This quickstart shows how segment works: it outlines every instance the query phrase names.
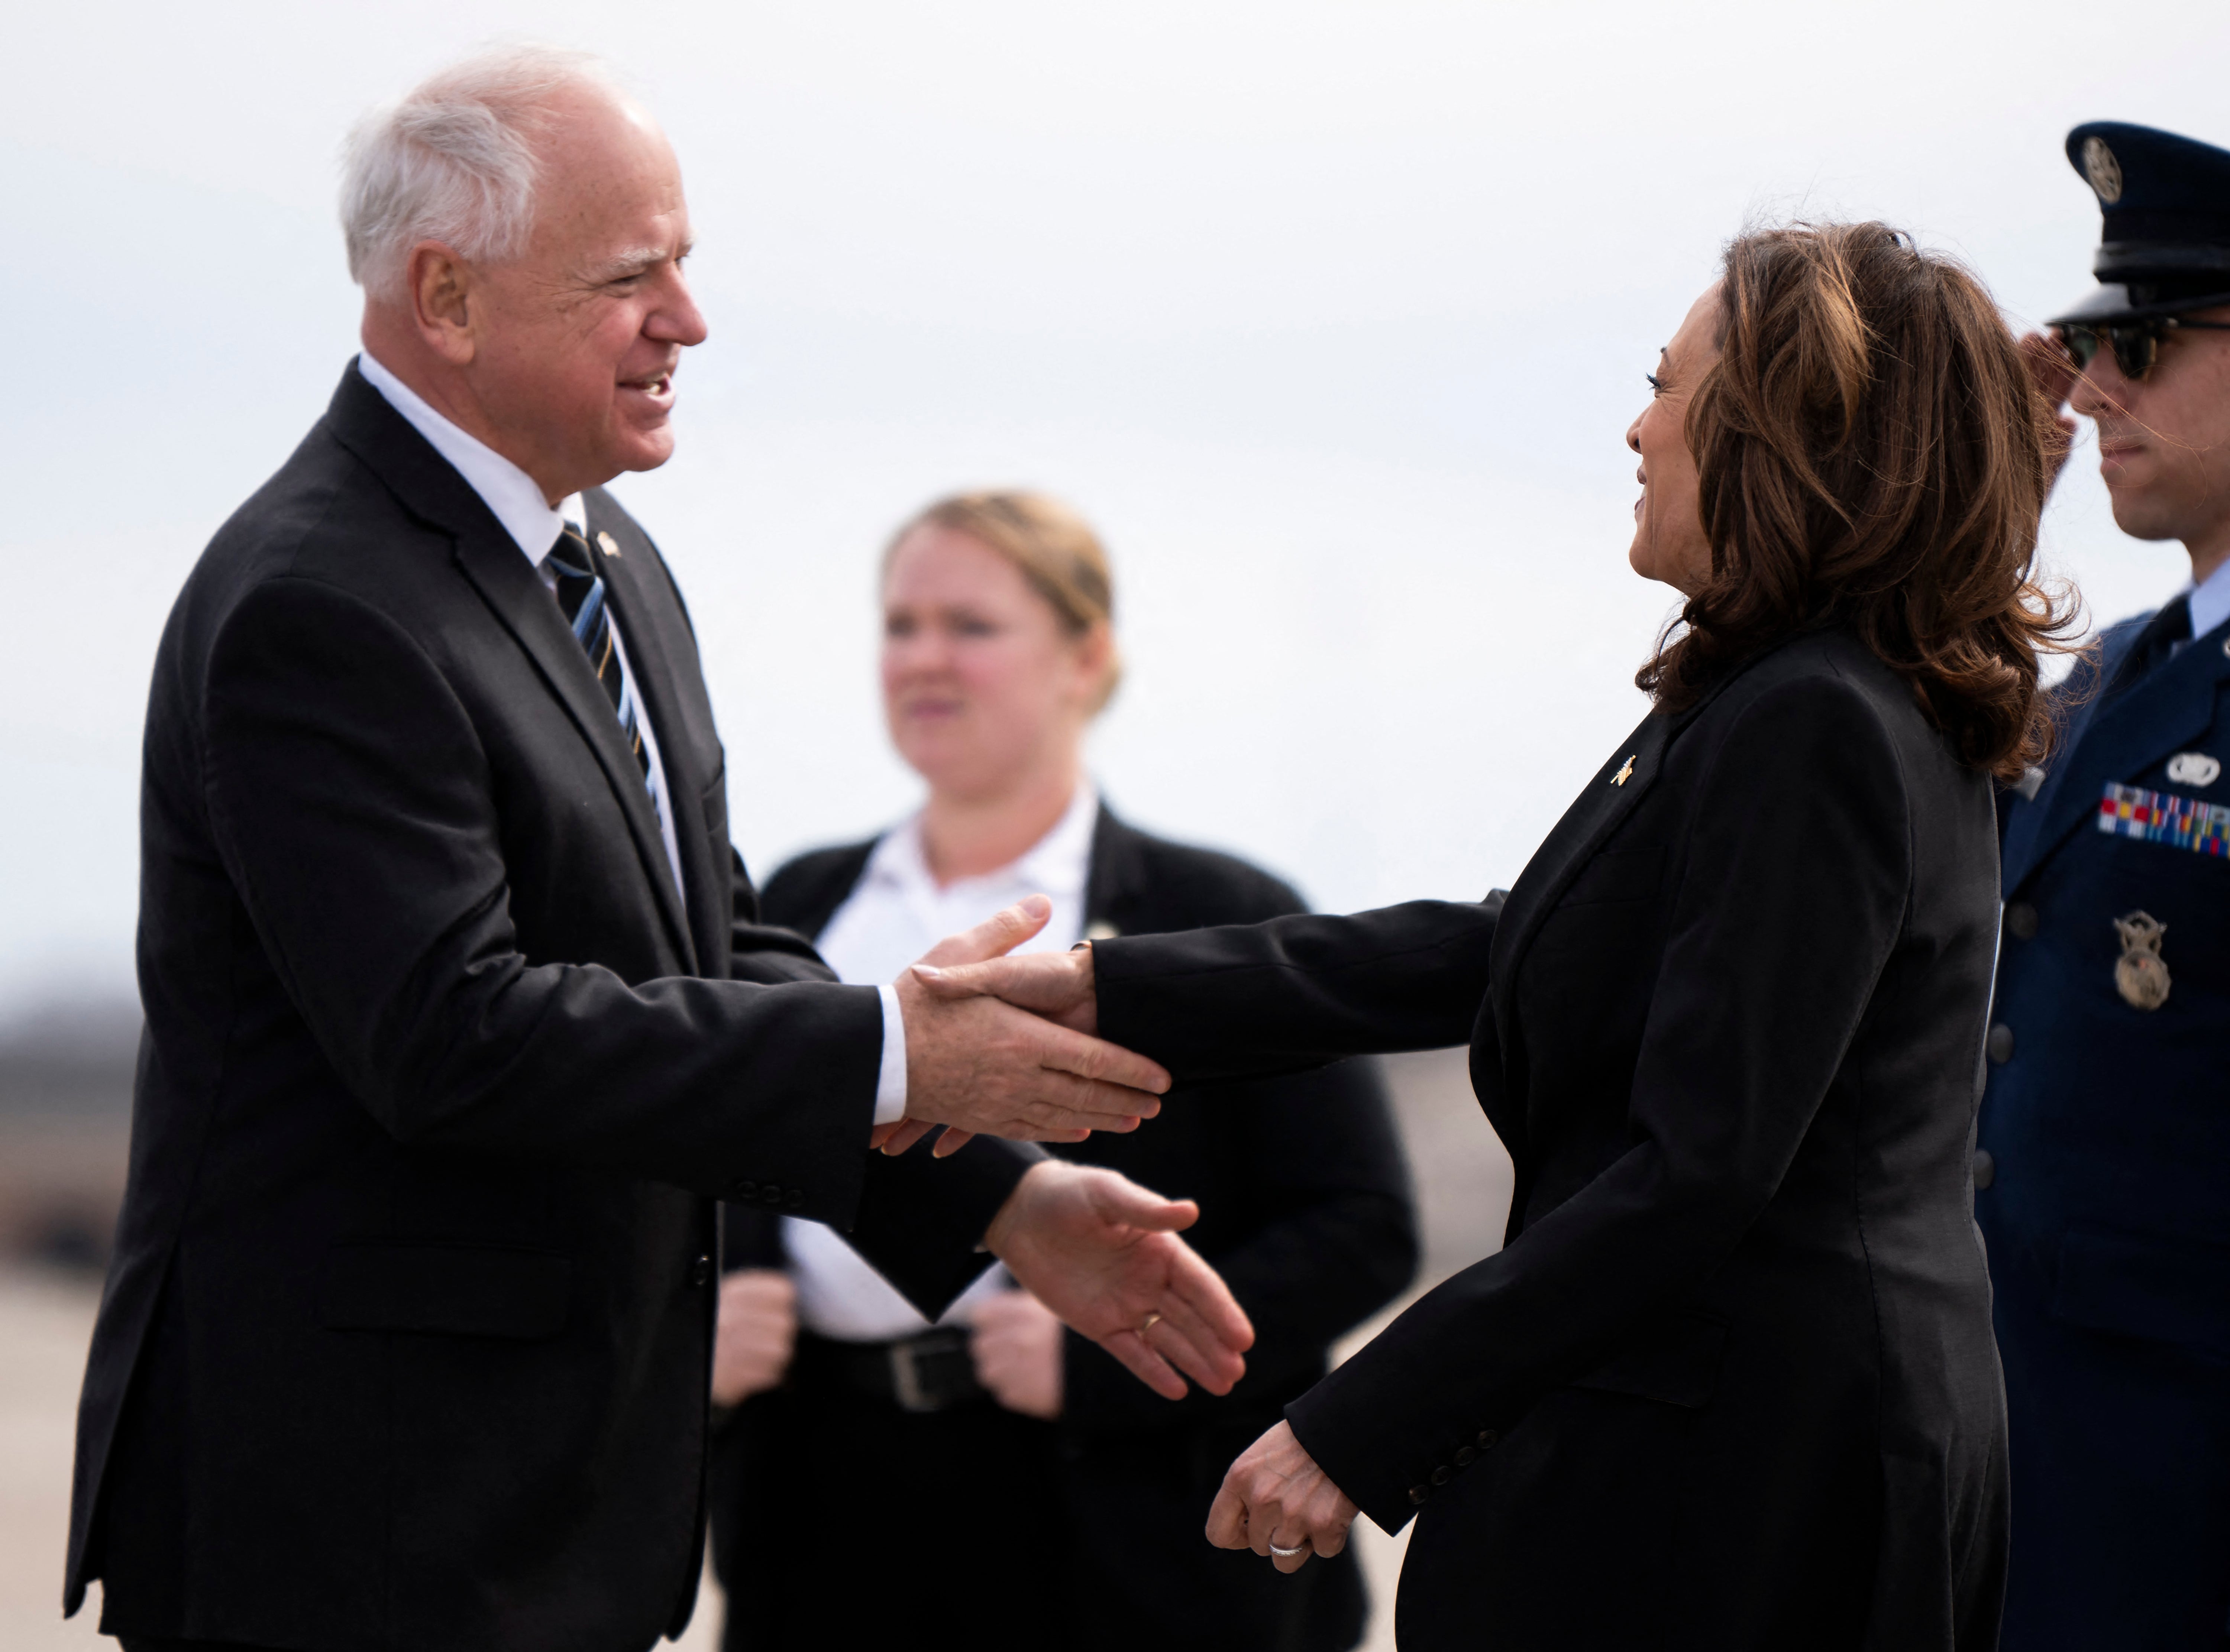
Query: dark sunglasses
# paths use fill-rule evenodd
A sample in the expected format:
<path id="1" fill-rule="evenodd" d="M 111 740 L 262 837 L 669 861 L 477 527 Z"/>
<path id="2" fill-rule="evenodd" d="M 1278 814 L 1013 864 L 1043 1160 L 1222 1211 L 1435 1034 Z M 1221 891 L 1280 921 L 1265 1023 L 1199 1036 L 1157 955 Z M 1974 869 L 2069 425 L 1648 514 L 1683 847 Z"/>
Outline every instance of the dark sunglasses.
<path id="1" fill-rule="evenodd" d="M 2195 320 L 2175 317 L 2160 317 L 2104 326 L 2065 324 L 2055 330 L 2080 369 L 2087 370 L 2103 345 L 2109 347 L 2124 376 L 2133 382 L 2143 380 L 2156 363 L 2160 342 L 2172 332 L 2185 330 L 2230 331 L 2230 323 Z"/>

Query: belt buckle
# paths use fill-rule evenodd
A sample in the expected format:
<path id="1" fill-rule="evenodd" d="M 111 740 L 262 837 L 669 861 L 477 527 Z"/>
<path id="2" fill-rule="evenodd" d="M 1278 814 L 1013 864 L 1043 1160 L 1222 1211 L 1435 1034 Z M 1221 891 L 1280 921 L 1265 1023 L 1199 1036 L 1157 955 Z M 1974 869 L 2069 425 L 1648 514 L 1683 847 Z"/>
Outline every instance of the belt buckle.
<path id="1" fill-rule="evenodd" d="M 893 1396 L 901 1411 L 912 1413 L 931 1412 L 940 1408 L 925 1388 L 916 1360 L 914 1342 L 909 1340 L 894 1341 L 888 1346 Z"/>
<path id="2" fill-rule="evenodd" d="M 963 1396 L 935 1383 L 925 1366 L 929 1360 L 965 1353 L 965 1343 L 943 1327 L 914 1337 L 894 1341 L 888 1345 L 893 1396 L 900 1410 L 912 1414 L 940 1411 Z"/>

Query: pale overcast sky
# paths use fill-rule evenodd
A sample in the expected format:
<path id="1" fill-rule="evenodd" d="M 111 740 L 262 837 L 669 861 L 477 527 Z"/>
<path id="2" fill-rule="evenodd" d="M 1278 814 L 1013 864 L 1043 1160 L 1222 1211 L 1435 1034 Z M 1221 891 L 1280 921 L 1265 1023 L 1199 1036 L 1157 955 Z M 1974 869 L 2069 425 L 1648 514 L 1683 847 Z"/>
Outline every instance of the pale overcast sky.
<path id="1" fill-rule="evenodd" d="M 1100 525 L 1114 553 L 1130 680 L 1095 740 L 1095 768 L 1112 802 L 1144 826 L 1250 854 L 1335 909 L 1503 885 L 1644 706 L 1629 684 L 1670 599 L 1627 572 L 1634 461 L 1621 443 L 1649 368 L 1733 230 L 1760 215 L 1879 215 L 1968 258 L 2018 321 L 2046 316 L 2086 289 L 2098 216 L 2059 146 L 2079 120 L 2132 119 L 2230 144 L 2223 87 L 2230 11 L 2193 4 L 1570 5 L 1241 0 L 892 3 L 100 3 L 12 16 L 0 129 L 0 323 L 18 389 L 0 407 L 0 537 L 13 691 L 0 711 L 0 1019 L 47 997 L 130 990 L 137 749 L 149 663 L 165 610 L 201 545 L 315 419 L 354 345 L 355 312 L 332 208 L 339 136 L 358 112 L 477 42 L 521 35 L 600 50 L 631 75 L 678 142 L 700 237 L 694 273 L 713 335 L 682 367 L 677 459 L 616 489 L 660 540 L 693 603 L 727 747 L 733 821 L 752 865 L 887 824 L 917 789 L 885 749 L 873 688 L 872 565 L 888 528 L 931 495 L 964 485 L 1029 483 L 1064 493 Z M 2109 619 L 2157 601 L 2182 578 L 2181 551 L 2121 539 L 2085 453 L 2047 517 L 2047 555 Z"/>

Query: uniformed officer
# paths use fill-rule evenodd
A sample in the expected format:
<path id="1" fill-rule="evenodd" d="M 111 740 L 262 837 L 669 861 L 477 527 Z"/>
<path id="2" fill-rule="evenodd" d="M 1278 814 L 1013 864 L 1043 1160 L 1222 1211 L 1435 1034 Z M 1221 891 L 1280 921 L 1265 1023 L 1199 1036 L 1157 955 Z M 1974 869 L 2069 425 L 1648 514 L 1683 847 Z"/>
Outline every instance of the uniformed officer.
<path id="1" fill-rule="evenodd" d="M 2046 763 L 2003 798 L 2003 938 L 1975 1173 L 1977 1213 L 1988 1243 L 2010 1411 L 2013 1532 L 2005 1649 L 2223 1649 L 2230 1631 L 2230 151 L 2143 126 L 2093 122 L 2070 133 L 2066 152 L 2096 194 L 2105 218 L 2094 293 L 2051 325 L 2061 350 L 2035 350 L 2049 387 L 2093 423 L 2117 524 L 2139 539 L 2183 543 L 2192 582 L 2161 608 L 2112 627 L 2062 694 L 2064 737 Z"/>

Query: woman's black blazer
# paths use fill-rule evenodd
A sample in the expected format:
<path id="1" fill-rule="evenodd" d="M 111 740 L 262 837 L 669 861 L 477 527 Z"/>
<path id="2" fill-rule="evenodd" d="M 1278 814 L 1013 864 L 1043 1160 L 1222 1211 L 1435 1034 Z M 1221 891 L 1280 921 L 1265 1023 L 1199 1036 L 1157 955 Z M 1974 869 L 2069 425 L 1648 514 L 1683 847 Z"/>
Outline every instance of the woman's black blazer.
<path id="1" fill-rule="evenodd" d="M 1417 1514 L 1396 1620 L 1404 1648 L 1979 1649 L 1995 1647 L 2006 1547 L 2006 1424 L 1982 1244 L 1972 1218 L 1971 1145 L 1996 924 L 1996 864 L 1990 781 L 1958 763 L 1905 685 L 1847 633 L 1808 633 L 1759 659 L 1683 715 L 1648 717 L 1594 777 L 1505 897 L 1100 943 L 1095 949 L 1101 1033 L 1162 1060 L 1181 1081 L 1273 1070 L 1354 1052 L 1471 1042 L 1473 1083 L 1518 1173 L 1507 1248 L 1439 1286 L 1286 1412 L 1303 1444 L 1374 1520 L 1391 1531 Z"/>
<path id="2" fill-rule="evenodd" d="M 1166 1615 L 1203 1623 L 1252 1616 L 1264 1565 L 1209 1550 L 1202 1533 L 1208 1503 L 1228 1463 L 1324 1373 L 1328 1345 L 1397 1295 L 1415 1270 L 1417 1238 L 1406 1165 L 1376 1064 L 1353 1061 L 1317 1070 L 1172 1094 L 1160 1115 L 1136 1132 L 1053 1147 L 1061 1156 L 1112 1167 L 1159 1193 L 1197 1199 L 1202 1216 L 1186 1237 L 1223 1274 L 1258 1334 L 1241 1385 L 1222 1399 L 1198 1391 L 1175 1405 L 1154 1394 L 1094 1344 L 1068 1335 L 1057 1459 L 1075 1546 L 1113 1564 Z M 1292 889 L 1242 860 L 1142 833 L 1102 807 L 1093 833 L 1086 897 L 1086 923 L 1127 935 L 1266 919 L 1305 910 Z M 871 841 L 802 855 L 773 875 L 761 898 L 766 921 L 816 937 L 860 881 L 874 845 Z M 1312 1594 L 1295 1648 L 1346 1646 L 1360 1629 L 1361 1580 L 1346 1566 Z M 783 1265 L 778 1217 L 753 1208 L 730 1206 L 724 1253 L 727 1267 Z M 1139 1531 L 1142 1488 L 1170 1479 L 1141 1465 L 1163 1459 L 1183 1488 L 1148 1516 L 1157 1529 Z M 757 1425 L 747 1404 L 731 1424 L 732 1434 Z M 1247 1599 L 1186 1599 L 1237 1588 Z M 1101 1610 L 1120 1620 L 1126 1604 L 1110 1597 Z"/>

